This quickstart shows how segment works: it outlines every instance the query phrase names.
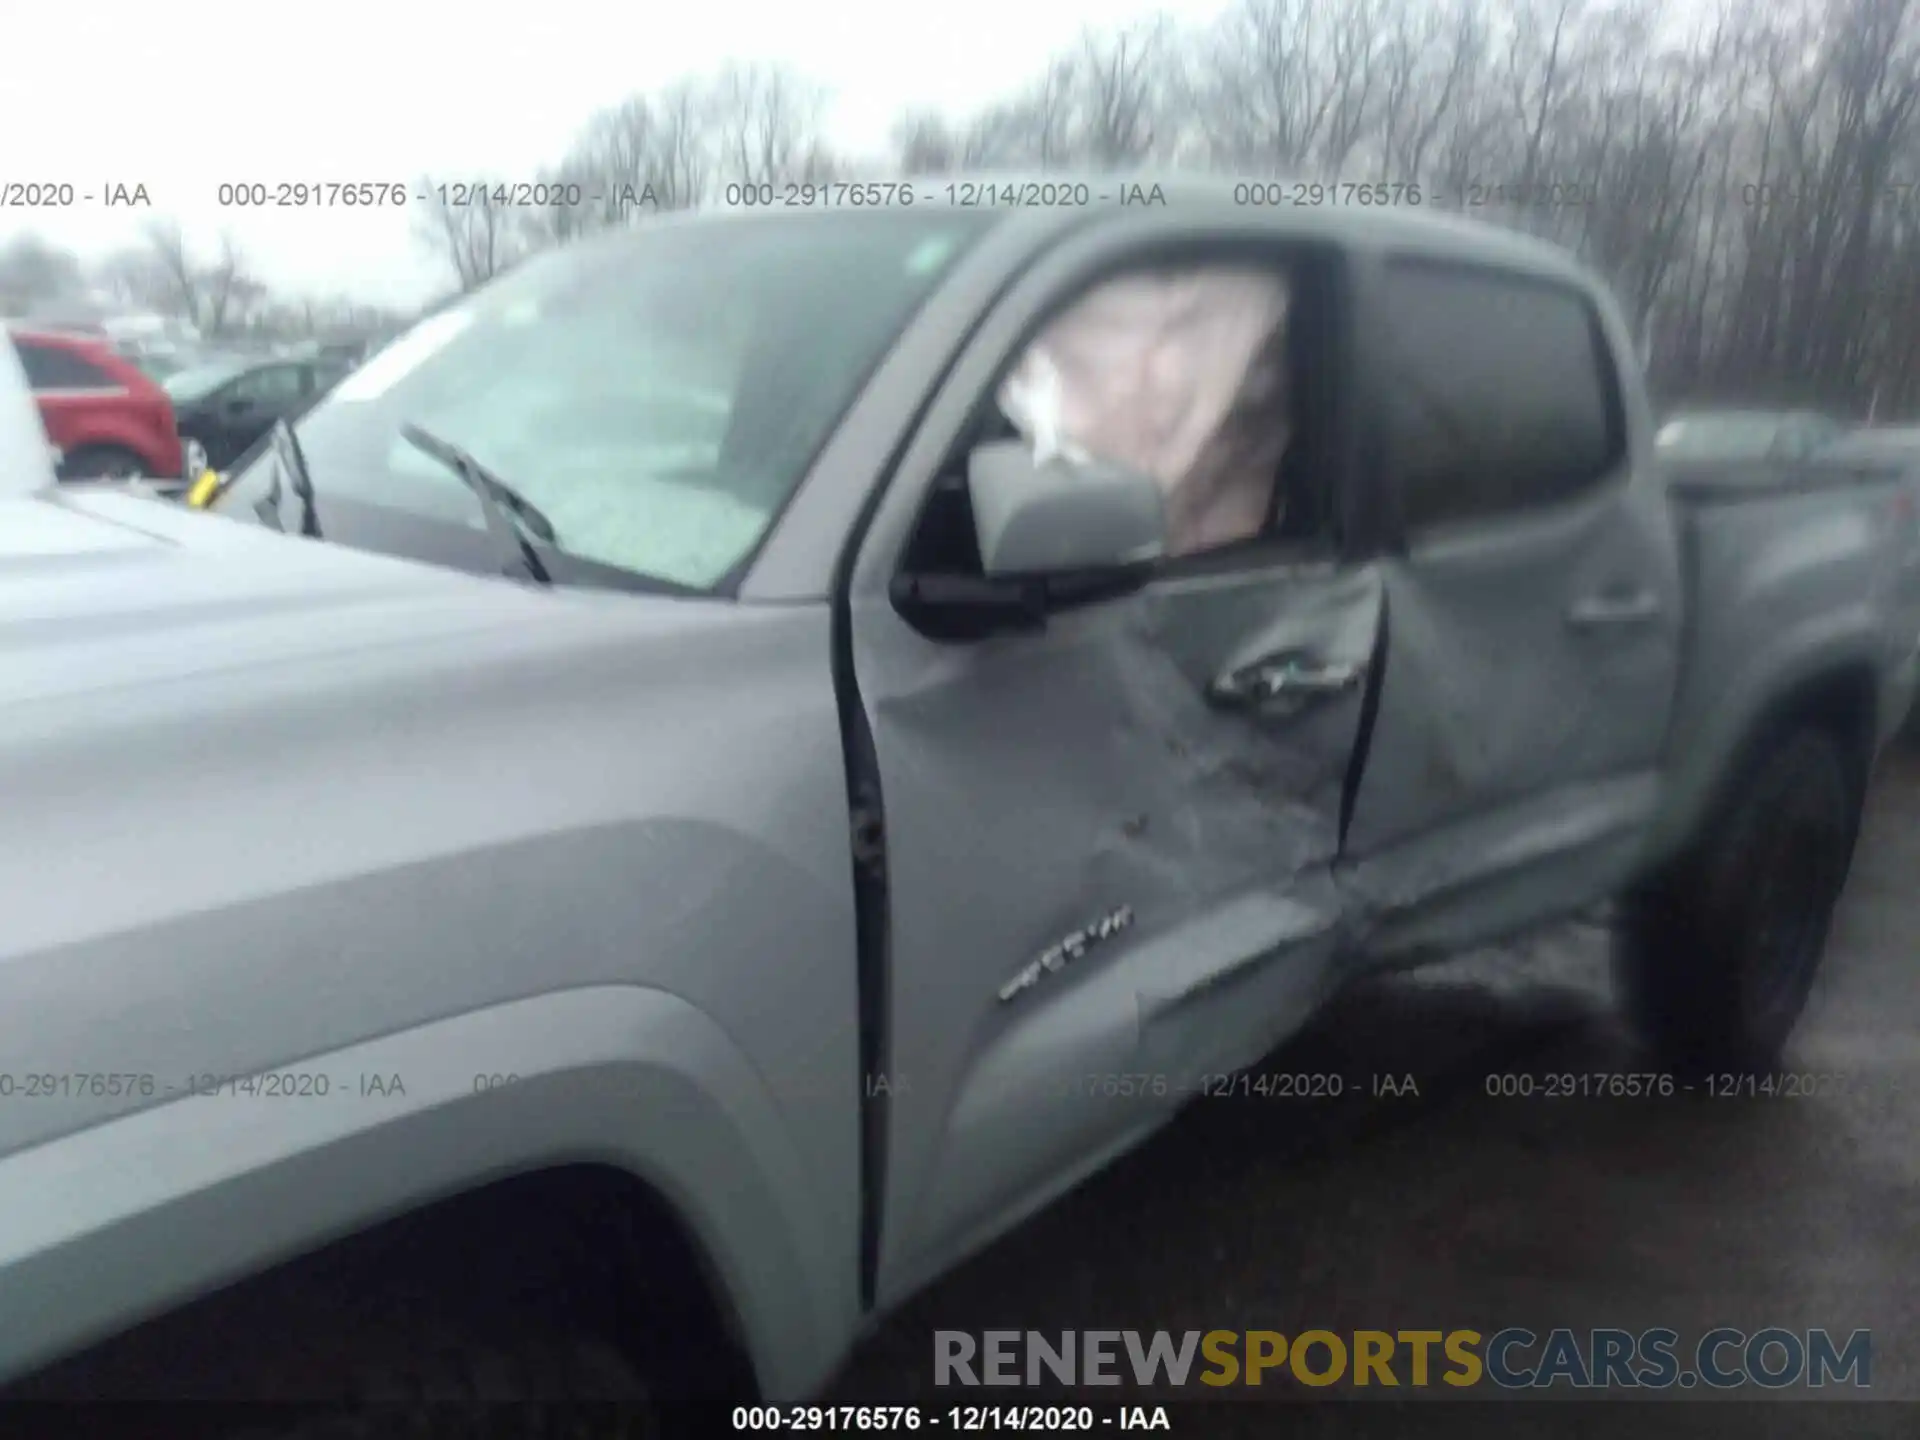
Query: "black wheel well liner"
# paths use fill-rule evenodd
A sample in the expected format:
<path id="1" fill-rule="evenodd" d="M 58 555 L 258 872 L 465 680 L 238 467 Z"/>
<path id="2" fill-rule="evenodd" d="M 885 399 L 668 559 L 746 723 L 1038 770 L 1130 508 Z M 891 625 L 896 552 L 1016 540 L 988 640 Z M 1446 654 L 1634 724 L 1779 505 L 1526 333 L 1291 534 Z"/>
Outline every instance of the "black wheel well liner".
<path id="1" fill-rule="evenodd" d="M 1839 742 L 1854 794 L 1864 798 L 1874 757 L 1880 680 L 1871 662 L 1864 658 L 1847 658 L 1800 676 L 1756 712 L 1708 780 L 1706 789 L 1682 832 L 1675 835 L 1647 879 L 1670 878 L 1676 865 L 1684 865 L 1719 817 L 1725 814 L 1768 749 L 1796 731 L 1812 727 L 1831 735 Z"/>
<path id="2" fill-rule="evenodd" d="M 1792 731 L 1810 726 L 1827 732 L 1839 740 L 1857 792 L 1864 792 L 1873 759 L 1878 723 L 1879 679 L 1871 663 L 1863 659 L 1844 661 L 1819 670 L 1790 686 L 1759 713 L 1737 750 L 1735 762 L 1723 778 L 1721 788 L 1737 782 L 1737 777 L 1764 747 Z"/>
<path id="3" fill-rule="evenodd" d="M 91 1398 L 126 1393 L 157 1360 L 201 1353 L 227 1358 L 222 1345 L 196 1346 L 194 1336 L 219 1336 L 252 1315 L 314 1303 L 317 1296 L 351 1294 L 377 1305 L 380 1293 L 403 1290 L 412 1277 L 515 1305 L 539 1303 L 545 1315 L 616 1322 L 615 1343 L 667 1346 L 676 1365 L 695 1369 L 702 1389 L 738 1398 L 758 1392 L 741 1325 L 714 1264 L 668 1199 L 645 1180 L 609 1164 L 579 1163 L 510 1174 L 432 1200 L 292 1255 L 137 1324 L 14 1384 L 16 1398 Z"/>

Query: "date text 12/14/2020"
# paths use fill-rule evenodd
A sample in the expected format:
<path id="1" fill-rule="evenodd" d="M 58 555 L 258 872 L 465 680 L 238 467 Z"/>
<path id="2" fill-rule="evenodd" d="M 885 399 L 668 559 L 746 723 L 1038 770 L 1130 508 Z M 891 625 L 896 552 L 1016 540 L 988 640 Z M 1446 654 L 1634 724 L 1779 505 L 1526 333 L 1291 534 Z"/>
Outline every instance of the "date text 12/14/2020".
<path id="1" fill-rule="evenodd" d="M 1850 1089 L 1850 1077 L 1844 1073 L 1816 1071 L 1731 1072 L 1680 1077 L 1660 1072 L 1599 1072 L 1491 1073 L 1484 1079 L 1487 1096 L 1504 1099 L 1667 1099 L 1691 1094 L 1711 1099 L 1789 1099 L 1836 1095 Z"/>
<path id="2" fill-rule="evenodd" d="M 157 1099 L 221 1096 L 254 1099 L 284 1099 L 342 1097 L 387 1099 L 407 1096 L 407 1087 L 399 1074 L 391 1072 L 361 1072 L 342 1074 L 319 1071 L 278 1071 L 243 1075 L 204 1073 L 168 1078 L 146 1072 L 22 1071 L 0 1073 L 0 1102 L 36 1100 Z"/>
<path id="3" fill-rule="evenodd" d="M 1055 1101 L 1094 1101 L 1176 1099 L 1338 1100 L 1344 1097 L 1380 1099 L 1420 1098 L 1419 1080 L 1411 1073 L 1377 1073 L 1356 1079 L 1337 1072 L 1228 1072 L 1180 1076 L 1154 1072 L 1099 1072 L 1051 1077 L 1034 1087 L 1038 1098 Z M 868 1098 L 908 1094 L 913 1090 L 911 1075 L 905 1071 L 868 1074 L 863 1085 Z"/>
<path id="4" fill-rule="evenodd" d="M 650 185 L 545 181 L 509 182 L 488 180 L 406 183 L 395 181 L 343 181 L 309 178 L 268 181 L 239 179 L 219 183 L 213 200 L 224 209 L 379 209 L 431 203 L 450 210 L 571 210 L 582 206 L 656 211 L 677 208 L 676 196 Z M 731 182 L 717 188 L 706 199 L 726 209 L 880 209 L 918 206 L 972 209 L 1066 209 L 1105 205 L 1125 207 L 1166 207 L 1169 198 L 1159 184 L 1115 179 L 1096 181 L 1007 181 Z"/>
<path id="5" fill-rule="evenodd" d="M 965 1404 L 938 1410 L 912 1405 L 739 1405 L 731 1410 L 731 1428 L 735 1433 L 826 1434 L 877 1430 L 955 1432 L 999 1431 L 1046 1432 L 1141 1431 L 1173 1432 L 1174 1426 L 1167 1405 L 1077 1405 Z"/>

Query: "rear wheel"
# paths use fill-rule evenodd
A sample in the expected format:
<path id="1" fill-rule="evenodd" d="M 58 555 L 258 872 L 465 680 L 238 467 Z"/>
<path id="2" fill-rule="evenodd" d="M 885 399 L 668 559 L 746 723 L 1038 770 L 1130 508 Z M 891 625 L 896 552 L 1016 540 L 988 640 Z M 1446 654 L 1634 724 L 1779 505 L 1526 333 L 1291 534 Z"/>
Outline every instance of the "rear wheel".
<path id="1" fill-rule="evenodd" d="M 1688 855 L 1623 904 L 1615 951 L 1616 987 L 1631 1018 L 1664 1061 L 1684 1073 L 1766 1070 L 1775 1064 L 1804 1007 L 1824 950 L 1830 921 L 1848 873 L 1863 802 L 1863 769 L 1832 730 L 1810 727 L 1791 731 L 1759 752 Z"/>
<path id="2" fill-rule="evenodd" d="M 147 468 L 141 458 L 130 451 L 114 446 L 87 446 L 76 450 L 65 456 L 59 468 L 59 479 L 64 480 L 114 480 L 135 478 L 143 475 Z"/>

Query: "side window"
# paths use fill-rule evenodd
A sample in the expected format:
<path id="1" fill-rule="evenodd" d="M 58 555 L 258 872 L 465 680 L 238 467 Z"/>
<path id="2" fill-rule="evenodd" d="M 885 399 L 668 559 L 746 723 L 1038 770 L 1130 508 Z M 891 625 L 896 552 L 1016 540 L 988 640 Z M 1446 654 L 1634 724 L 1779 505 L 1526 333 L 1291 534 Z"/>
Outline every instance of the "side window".
<path id="1" fill-rule="evenodd" d="M 234 382 L 224 398 L 265 405 L 280 404 L 298 399 L 302 393 L 301 368 L 297 366 L 274 366 L 257 371 Z"/>
<path id="2" fill-rule="evenodd" d="M 15 347 L 31 388 L 37 392 L 61 390 L 119 388 L 116 380 L 83 358 L 57 346 L 42 345 L 29 341 L 15 340 Z"/>
<path id="3" fill-rule="evenodd" d="M 45 357 L 47 353 L 44 348 L 35 344 L 16 339 L 12 342 L 29 387 L 37 392 L 47 388 Z"/>
<path id="4" fill-rule="evenodd" d="M 1625 455 L 1625 437 L 1616 381 L 1595 316 L 1587 300 L 1570 288 L 1465 268 L 1412 261 L 1390 265 L 1385 284 L 1390 350 L 1384 399 L 1387 461 L 1400 490 L 1408 529 L 1520 512 L 1569 498 L 1604 479 Z"/>

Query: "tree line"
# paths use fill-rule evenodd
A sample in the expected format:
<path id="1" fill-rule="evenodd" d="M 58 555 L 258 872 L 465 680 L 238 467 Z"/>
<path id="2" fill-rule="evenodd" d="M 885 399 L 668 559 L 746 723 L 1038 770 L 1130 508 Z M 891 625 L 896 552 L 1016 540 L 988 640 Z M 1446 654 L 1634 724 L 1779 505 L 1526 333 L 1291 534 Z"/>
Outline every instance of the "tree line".
<path id="1" fill-rule="evenodd" d="M 934 175 L 972 169 L 1205 168 L 1244 175 L 1383 184 L 1402 202 L 1457 208 L 1569 245 L 1608 278 L 1643 342 L 1654 385 L 1667 399 L 1805 403 L 1875 418 L 1920 414 L 1920 35 L 1912 0 L 1716 0 L 1683 9 L 1650 0 L 1239 0 L 1203 26 L 1158 19 L 1088 32 L 1037 67 L 1029 83 L 968 115 L 903 114 L 884 156 L 838 154 L 825 137 L 828 92 L 783 66 L 735 64 L 633 97 L 593 117 L 562 156 L 530 188 L 545 204 L 497 203 L 488 182 L 453 203 L 431 189 L 411 223 L 466 290 L 531 254 L 585 233 L 720 199 L 727 185 Z"/>
<path id="2" fill-rule="evenodd" d="M 207 340 L 240 344 L 318 338 L 375 338 L 393 334 L 414 317 L 407 312 L 361 302 L 350 296 L 280 295 L 260 279 L 231 235 L 223 234 L 210 252 L 191 247 L 177 221 L 160 219 L 145 227 L 141 240 L 92 264 L 28 231 L 0 245 L 0 318 L 61 321 L 90 318 L 87 312 L 104 305 L 183 320 Z"/>

